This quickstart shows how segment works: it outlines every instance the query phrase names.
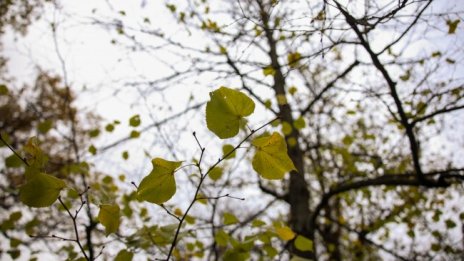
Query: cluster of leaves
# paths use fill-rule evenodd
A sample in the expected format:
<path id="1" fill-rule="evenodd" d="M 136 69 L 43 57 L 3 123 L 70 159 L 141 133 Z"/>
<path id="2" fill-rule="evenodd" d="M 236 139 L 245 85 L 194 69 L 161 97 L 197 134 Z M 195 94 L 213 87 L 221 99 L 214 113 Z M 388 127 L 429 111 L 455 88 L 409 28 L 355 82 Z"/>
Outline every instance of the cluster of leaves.
<path id="1" fill-rule="evenodd" d="M 94 204 L 94 201 L 88 202 L 82 201 L 83 194 L 93 195 L 95 193 L 87 191 L 79 194 L 67 180 L 46 173 L 46 168 L 49 158 L 41 149 L 37 138 L 33 137 L 29 139 L 27 143 L 22 149 L 24 157 L 15 150 L 2 137 L 2 142 L 9 146 L 13 153 L 7 160 L 7 167 L 19 167 L 22 163 L 25 168 L 24 175 L 26 180 L 18 187 L 20 201 L 27 206 L 35 208 L 49 208 L 58 200 L 65 211 L 67 211 L 76 228 L 77 215 L 84 204 Z M 210 94 L 211 98 L 206 107 L 206 122 L 209 129 L 221 139 L 232 138 L 238 134 L 240 128 L 245 129 L 246 122 L 245 118 L 253 113 L 255 104 L 250 98 L 241 92 L 225 87 L 221 87 Z M 215 240 L 218 245 L 227 249 L 224 254 L 224 260 L 243 260 L 248 258 L 250 248 L 254 247 L 256 238 L 266 244 L 266 251 L 269 256 L 274 256 L 278 253 L 272 246 L 270 239 L 275 237 L 294 242 L 295 246 L 303 251 L 312 247 L 312 241 L 300 235 L 296 235 L 289 227 L 278 223 L 264 229 L 260 229 L 258 233 L 247 237 L 246 243 L 240 243 L 222 230 L 217 232 Z M 275 132 L 271 134 L 264 133 L 250 142 L 255 148 L 255 152 L 252 162 L 252 166 L 261 177 L 267 179 L 282 179 L 285 174 L 295 169 L 292 161 L 287 154 L 287 145 L 284 138 L 279 133 Z M 175 173 L 181 168 L 182 161 L 170 161 L 160 158 L 152 159 L 153 169 L 140 183 L 137 187 L 136 198 L 141 201 L 147 201 L 161 206 L 175 195 L 176 191 Z M 234 157 L 236 150 L 256 132 L 269 124 L 268 123 L 255 130 L 251 130 L 237 146 L 226 144 L 223 148 L 223 157 L 203 174 L 201 162 L 194 163 L 202 175 L 194 198 L 185 212 L 177 208 L 173 215 L 178 216 L 179 223 L 161 229 L 167 235 L 155 240 L 155 244 L 171 246 L 168 255 L 168 260 L 172 254 L 179 257 L 180 253 L 175 248 L 184 221 L 193 222 L 189 212 L 194 203 L 199 202 L 206 203 L 207 197 L 198 193 L 201 188 L 203 180 L 208 176 L 213 180 L 217 180 L 222 174 L 221 161 Z M 96 220 L 104 226 L 106 235 L 118 233 L 123 211 L 119 205 L 114 202 L 98 204 L 99 210 Z M 81 198 L 82 203 L 75 215 L 71 214 L 69 208 L 61 197 L 63 190 L 67 190 L 71 200 Z M 224 225 L 231 225 L 239 222 L 236 216 L 230 213 L 224 213 Z M 125 260 L 131 260 L 134 254 L 130 251 L 124 250 L 116 256 Z M 129 126 L 136 127 L 141 124 L 140 116 L 136 115 L 129 119 Z M 261 228 L 267 223 L 256 219 L 253 226 Z M 80 246 L 80 241 L 77 234 L 74 241 Z M 88 259 L 85 250 L 81 248 L 84 257 Z M 160 235 L 156 225 L 155 232 Z M 9 92 L 5 87 L 4 93 Z M 202 147 L 202 156 L 205 149 Z M 141 217 L 147 214 L 141 213 Z"/>

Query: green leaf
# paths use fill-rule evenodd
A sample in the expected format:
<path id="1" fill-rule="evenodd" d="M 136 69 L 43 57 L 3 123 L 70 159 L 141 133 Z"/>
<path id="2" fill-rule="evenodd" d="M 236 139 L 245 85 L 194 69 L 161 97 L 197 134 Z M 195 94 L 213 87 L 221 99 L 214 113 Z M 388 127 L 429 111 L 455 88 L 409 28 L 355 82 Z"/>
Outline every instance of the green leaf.
<path id="1" fill-rule="evenodd" d="M 295 53 L 290 53 L 287 55 L 288 63 L 288 64 L 290 68 L 294 68 L 298 67 L 300 59 L 301 59 L 301 54 L 298 52 L 293 52 Z"/>
<path id="2" fill-rule="evenodd" d="M 57 199 L 59 195 L 61 190 L 67 186 L 64 181 L 53 176 L 43 173 L 31 173 L 26 183 L 20 187 L 19 192 L 19 197 L 21 201 L 28 206 L 33 207 L 47 207 L 53 204 Z"/>
<path id="3" fill-rule="evenodd" d="M 175 11 L 176 13 L 176 6 L 172 4 L 166 4 L 166 6 L 170 11 L 174 13 Z"/>
<path id="4" fill-rule="evenodd" d="M 450 219 L 446 219 L 448 220 L 445 220 L 446 227 L 449 229 L 456 227 L 456 223 L 452 220 Z"/>
<path id="5" fill-rule="evenodd" d="M 229 238 L 229 235 L 223 230 L 221 229 L 217 231 L 215 235 L 215 241 L 218 246 L 227 246 Z"/>
<path id="6" fill-rule="evenodd" d="M 273 67 L 272 66 L 268 66 L 264 68 L 263 67 L 263 72 L 264 76 L 268 76 L 271 75 L 271 76 L 275 75 L 275 71 Z"/>
<path id="7" fill-rule="evenodd" d="M 287 136 L 288 135 L 290 135 L 293 129 L 291 125 L 288 122 L 284 121 L 280 124 L 282 124 L 282 130 L 283 134 Z"/>
<path id="8" fill-rule="evenodd" d="M 267 99 L 264 101 L 264 105 L 266 109 L 270 109 L 272 106 L 272 101 L 269 99 Z"/>
<path id="9" fill-rule="evenodd" d="M 132 116 L 129 120 L 129 125 L 133 127 L 136 127 L 140 125 L 141 123 L 140 115 L 137 114 L 137 115 Z"/>
<path id="10" fill-rule="evenodd" d="M 255 110 L 255 104 L 249 97 L 242 93 L 242 92 L 225 87 L 220 87 L 220 88 L 210 93 L 210 100 L 207 104 L 206 109 L 206 117 L 207 127 L 221 139 L 230 138 L 235 136 L 239 133 L 240 122 L 243 118 L 250 115 Z"/>
<path id="11" fill-rule="evenodd" d="M 115 258 L 114 261 L 130 261 L 132 260 L 134 255 L 133 253 L 128 251 L 124 249 L 120 251 L 119 252 Z"/>
<path id="12" fill-rule="evenodd" d="M 234 146 L 229 144 L 224 144 L 226 145 L 223 145 L 222 149 L 223 153 L 223 157 L 225 157 L 229 152 L 233 151 L 227 158 L 225 159 L 228 159 L 235 158 L 236 154 L 236 153 L 237 152 L 232 150 L 234 150 Z"/>
<path id="13" fill-rule="evenodd" d="M 313 241 L 303 236 L 299 235 L 295 238 L 294 244 L 296 248 L 297 249 L 304 252 L 307 251 L 313 251 Z"/>
<path id="14" fill-rule="evenodd" d="M 94 145 L 90 145 L 88 149 L 89 153 L 92 153 L 90 154 L 95 155 L 97 152 L 97 150 L 95 146 Z"/>
<path id="15" fill-rule="evenodd" d="M 26 144 L 23 149 L 26 152 L 27 156 L 27 161 L 31 167 L 36 168 L 43 168 L 48 161 L 48 158 L 43 152 L 39 146 L 39 142 L 37 138 L 35 137 L 31 137 Z"/>
<path id="16" fill-rule="evenodd" d="M 7 86 L 3 84 L 1 84 L 0 87 L 0 96 L 3 96 L 8 95 L 9 91 Z"/>
<path id="17" fill-rule="evenodd" d="M 275 132 L 272 135 L 259 137 L 252 141 L 253 146 L 257 147 L 257 150 L 253 158 L 252 163 L 253 169 L 260 174 L 263 178 L 270 179 L 281 179 L 284 177 L 285 173 L 296 169 L 292 161 L 287 154 L 287 147 L 284 139 L 279 133 Z"/>
<path id="18" fill-rule="evenodd" d="M 295 86 L 291 86 L 288 90 L 289 94 L 293 96 L 297 91 L 297 88 Z"/>
<path id="19" fill-rule="evenodd" d="M 120 224 L 120 208 L 118 205 L 112 204 L 104 204 L 100 205 L 100 210 L 98 216 L 98 220 L 105 228 L 106 235 L 117 232 Z"/>
<path id="20" fill-rule="evenodd" d="M 303 117 L 300 116 L 300 117 L 296 119 L 293 123 L 293 126 L 298 130 L 300 130 L 306 127 L 306 123 Z"/>
<path id="21" fill-rule="evenodd" d="M 221 178 L 221 177 L 223 173 L 223 169 L 219 167 L 216 167 L 214 168 L 210 171 L 208 175 L 210 179 L 211 178 L 214 182 L 215 181 Z"/>
<path id="22" fill-rule="evenodd" d="M 138 198 L 149 202 L 157 204 L 161 204 L 167 201 L 175 194 L 176 190 L 176 185 L 174 177 L 174 173 L 177 168 L 181 165 L 182 161 L 167 161 L 160 158 L 156 158 L 152 160 L 153 169 L 150 174 L 143 179 L 138 187 L 137 194 Z"/>
<path id="23" fill-rule="evenodd" d="M 140 132 L 136 131 L 137 130 L 132 130 L 130 134 L 130 138 L 135 138 L 133 139 L 140 137 Z"/>
<path id="24" fill-rule="evenodd" d="M 100 130 L 98 129 L 94 129 L 89 131 L 89 136 L 93 138 L 99 136 L 100 132 Z"/>
<path id="25" fill-rule="evenodd" d="M 460 22 L 460 21 L 461 20 L 457 19 L 453 21 L 451 20 L 447 20 L 446 23 L 448 26 L 448 34 L 455 34 L 457 27 Z"/>
<path id="26" fill-rule="evenodd" d="M 6 167 L 12 168 L 16 168 L 21 167 L 23 163 L 21 159 L 15 154 L 13 154 L 5 158 L 5 163 Z"/>
<path id="27" fill-rule="evenodd" d="M 38 124 L 37 128 L 39 132 L 44 134 L 48 132 L 53 126 L 53 121 L 51 120 L 47 120 L 43 121 Z"/>
<path id="28" fill-rule="evenodd" d="M 108 132 L 113 132 L 114 130 L 114 125 L 112 124 L 108 124 L 105 126 L 105 130 Z"/>
<path id="29" fill-rule="evenodd" d="M 223 224 L 226 225 L 234 224 L 239 222 L 239 221 L 236 216 L 231 213 L 227 212 L 226 211 L 223 215 Z"/>
<path id="30" fill-rule="evenodd" d="M 252 227 L 261 227 L 267 224 L 263 221 L 258 219 L 256 219 L 252 221 Z"/>

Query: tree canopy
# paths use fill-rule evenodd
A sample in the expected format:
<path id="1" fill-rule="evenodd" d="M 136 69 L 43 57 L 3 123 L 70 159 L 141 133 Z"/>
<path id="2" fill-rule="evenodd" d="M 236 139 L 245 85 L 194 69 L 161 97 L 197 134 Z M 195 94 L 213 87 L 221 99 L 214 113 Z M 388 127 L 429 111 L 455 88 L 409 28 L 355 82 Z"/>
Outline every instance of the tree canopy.
<path id="1" fill-rule="evenodd" d="M 251 0 L 215 1 L 201 0 L 124 3 L 117 1 L 72 3 L 36 0 L 0 3 L 0 32 L 2 36 L 0 62 L 0 188 L 0 258 L 27 260 L 250 260 L 456 260 L 464 257 L 464 132 L 463 29 L 464 5 L 458 1 L 345 1 L 337 0 L 307 1 Z M 27 55 L 35 67 L 26 77 L 9 64 L 17 59 L 9 49 L 12 34 L 17 45 L 31 36 L 34 46 Z M 50 48 L 47 54 L 44 63 L 41 48 Z"/>

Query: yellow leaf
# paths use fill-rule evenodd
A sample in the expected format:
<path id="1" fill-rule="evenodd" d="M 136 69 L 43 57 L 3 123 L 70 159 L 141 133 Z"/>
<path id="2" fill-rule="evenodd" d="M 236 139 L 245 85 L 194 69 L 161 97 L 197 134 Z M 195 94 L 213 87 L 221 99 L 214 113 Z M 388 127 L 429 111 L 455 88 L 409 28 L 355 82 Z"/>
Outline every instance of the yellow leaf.
<path id="1" fill-rule="evenodd" d="M 282 240 L 287 241 L 291 240 L 295 237 L 295 233 L 292 230 L 292 229 L 287 226 L 283 226 L 279 227 L 275 227 L 275 230 L 277 234 Z"/>

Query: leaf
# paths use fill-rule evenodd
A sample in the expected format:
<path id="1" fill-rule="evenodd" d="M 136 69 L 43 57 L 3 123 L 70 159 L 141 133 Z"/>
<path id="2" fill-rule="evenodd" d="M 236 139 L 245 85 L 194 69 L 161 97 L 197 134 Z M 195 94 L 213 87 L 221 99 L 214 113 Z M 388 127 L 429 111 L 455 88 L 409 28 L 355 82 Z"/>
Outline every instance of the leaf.
<path id="1" fill-rule="evenodd" d="M 21 167 L 23 163 L 21 159 L 15 154 L 13 154 L 5 158 L 5 163 L 6 167 L 12 168 L 16 168 Z"/>
<path id="2" fill-rule="evenodd" d="M 461 20 L 457 19 L 453 21 L 451 20 L 447 20 L 446 23 L 448 26 L 448 34 L 455 34 L 457 27 L 460 22 L 460 21 Z"/>
<path id="3" fill-rule="evenodd" d="M 7 86 L 3 84 L 1 84 L 0 87 L 0 96 L 3 96 L 8 95 L 9 91 Z"/>
<path id="4" fill-rule="evenodd" d="M 48 158 L 43 152 L 39 146 L 39 142 L 37 138 L 35 137 L 31 137 L 26 144 L 23 149 L 26 153 L 27 162 L 28 162 L 31 167 L 36 168 L 43 168 L 48 161 Z"/>
<path id="5" fill-rule="evenodd" d="M 269 75 L 273 76 L 275 75 L 275 71 L 273 67 L 272 66 L 268 66 L 263 68 L 263 72 L 264 76 L 269 76 Z"/>
<path id="6" fill-rule="evenodd" d="M 211 178 L 214 182 L 215 181 L 221 178 L 221 177 L 223 173 L 223 169 L 219 167 L 216 167 L 214 168 L 210 171 L 208 175 L 210 179 Z"/>
<path id="7" fill-rule="evenodd" d="M 38 124 L 37 128 L 39 132 L 44 134 L 48 132 L 53 126 L 53 121 L 51 120 L 46 120 L 44 121 L 43 121 L 39 123 Z"/>
<path id="8" fill-rule="evenodd" d="M 112 124 L 108 124 L 105 126 L 105 130 L 108 132 L 113 132 L 114 130 L 114 125 Z"/>
<path id="9" fill-rule="evenodd" d="M 227 246 L 229 238 L 229 235 L 223 230 L 221 229 L 217 231 L 215 235 L 215 241 L 218 246 Z"/>
<path id="10" fill-rule="evenodd" d="M 133 139 L 140 137 L 140 132 L 136 131 L 137 130 L 132 130 L 130 134 L 130 138 L 134 138 Z"/>
<path id="11" fill-rule="evenodd" d="M 95 146 L 94 145 L 90 145 L 88 149 L 89 153 L 92 153 L 90 154 L 95 155 L 97 152 L 97 150 Z"/>
<path id="12" fill-rule="evenodd" d="M 112 204 L 103 204 L 101 205 L 100 206 L 100 210 L 98 215 L 98 219 L 101 224 L 105 227 L 106 235 L 117 232 L 120 224 L 120 208 L 118 205 Z"/>
<path id="13" fill-rule="evenodd" d="M 301 129 L 305 128 L 306 124 L 306 123 L 303 117 L 300 116 L 300 117 L 296 119 L 293 123 L 293 125 L 297 130 L 301 130 Z"/>
<path id="14" fill-rule="evenodd" d="M 223 153 L 223 157 L 225 157 L 229 152 L 233 151 L 227 158 L 225 159 L 228 159 L 235 158 L 236 154 L 236 153 L 237 152 L 232 150 L 234 150 L 234 146 L 229 144 L 224 144 L 226 145 L 223 145 L 222 149 Z"/>
<path id="15" fill-rule="evenodd" d="M 223 215 L 223 224 L 225 225 L 229 225 L 234 224 L 239 222 L 239 221 L 236 216 L 231 213 L 225 212 Z"/>
<path id="16" fill-rule="evenodd" d="M 456 227 L 456 223 L 452 220 L 451 219 L 447 219 L 446 221 L 445 219 L 445 223 L 448 230 L 449 229 Z"/>
<path id="17" fill-rule="evenodd" d="M 125 161 L 126 160 L 129 158 L 129 154 L 128 151 L 123 151 L 122 153 L 122 157 Z"/>
<path id="18" fill-rule="evenodd" d="M 137 115 L 132 116 L 129 120 L 129 125 L 133 127 L 136 127 L 140 125 L 141 124 L 140 115 L 137 114 Z"/>
<path id="19" fill-rule="evenodd" d="M 291 86 L 288 90 L 289 94 L 293 96 L 297 91 L 297 88 L 295 86 Z"/>
<path id="20" fill-rule="evenodd" d="M 286 172 L 296 169 L 292 161 L 287 154 L 287 147 L 285 141 L 279 133 L 275 132 L 272 135 L 259 137 L 253 140 L 252 143 L 257 149 L 252 161 L 252 165 L 254 170 L 264 178 L 269 179 L 282 179 Z"/>
<path id="21" fill-rule="evenodd" d="M 265 225 L 267 224 L 263 221 L 258 219 L 256 219 L 252 221 L 252 227 L 260 227 Z"/>
<path id="22" fill-rule="evenodd" d="M 100 132 L 100 130 L 98 129 L 94 129 L 89 131 L 89 136 L 93 138 L 94 137 L 95 137 L 99 136 Z"/>
<path id="23" fill-rule="evenodd" d="M 305 252 L 306 251 L 313 251 L 313 241 L 303 236 L 299 235 L 295 238 L 294 245 L 298 250 Z"/>
<path id="24" fill-rule="evenodd" d="M 287 136 L 291 134 L 292 132 L 292 127 L 288 122 L 284 121 L 280 124 L 282 125 L 282 130 L 283 134 Z"/>
<path id="25" fill-rule="evenodd" d="M 207 205 L 208 201 L 207 197 L 204 195 L 200 193 L 199 193 L 196 198 L 196 202 L 197 201 L 202 204 L 205 205 Z"/>
<path id="26" fill-rule="evenodd" d="M 301 54 L 298 52 L 293 52 L 295 53 L 290 53 L 287 55 L 288 63 L 288 64 L 290 68 L 294 68 L 298 67 L 300 59 L 301 59 Z"/>
<path id="27" fill-rule="evenodd" d="M 255 110 L 255 104 L 249 97 L 242 93 L 242 92 L 225 87 L 220 87 L 220 88 L 210 93 L 210 100 L 207 104 L 206 109 L 206 120 L 208 129 L 215 133 L 218 137 L 222 139 L 234 137 L 238 134 L 241 120 L 245 117 L 250 115 Z"/>
<path id="28" fill-rule="evenodd" d="M 59 195 L 61 190 L 67 186 L 64 181 L 53 176 L 43 173 L 36 172 L 38 173 L 32 173 L 30 174 L 26 183 L 20 187 L 19 191 L 19 195 L 20 201 L 28 206 L 33 207 L 47 207 L 53 204 L 57 199 Z"/>
<path id="29" fill-rule="evenodd" d="M 134 255 L 133 253 L 128 251 L 124 249 L 120 251 L 119 252 L 115 258 L 114 261 L 130 261 L 132 260 Z"/>
<path id="30" fill-rule="evenodd" d="M 138 187 L 137 191 L 137 195 L 139 199 L 147 201 L 153 203 L 157 204 L 161 204 L 167 201 L 175 194 L 176 190 L 176 185 L 174 177 L 174 173 L 177 168 L 181 165 L 182 161 L 168 161 L 160 158 L 156 158 L 152 160 L 153 169 L 148 176 L 143 179 Z"/>
<path id="31" fill-rule="evenodd" d="M 278 104 L 280 105 L 284 105 L 288 103 L 287 99 L 285 95 L 286 94 L 279 94 L 276 96 Z"/>
<path id="32" fill-rule="evenodd" d="M 287 226 L 282 226 L 280 227 L 275 227 L 275 230 L 277 234 L 279 237 L 280 238 L 285 241 L 291 240 L 295 237 L 295 233 Z"/>

